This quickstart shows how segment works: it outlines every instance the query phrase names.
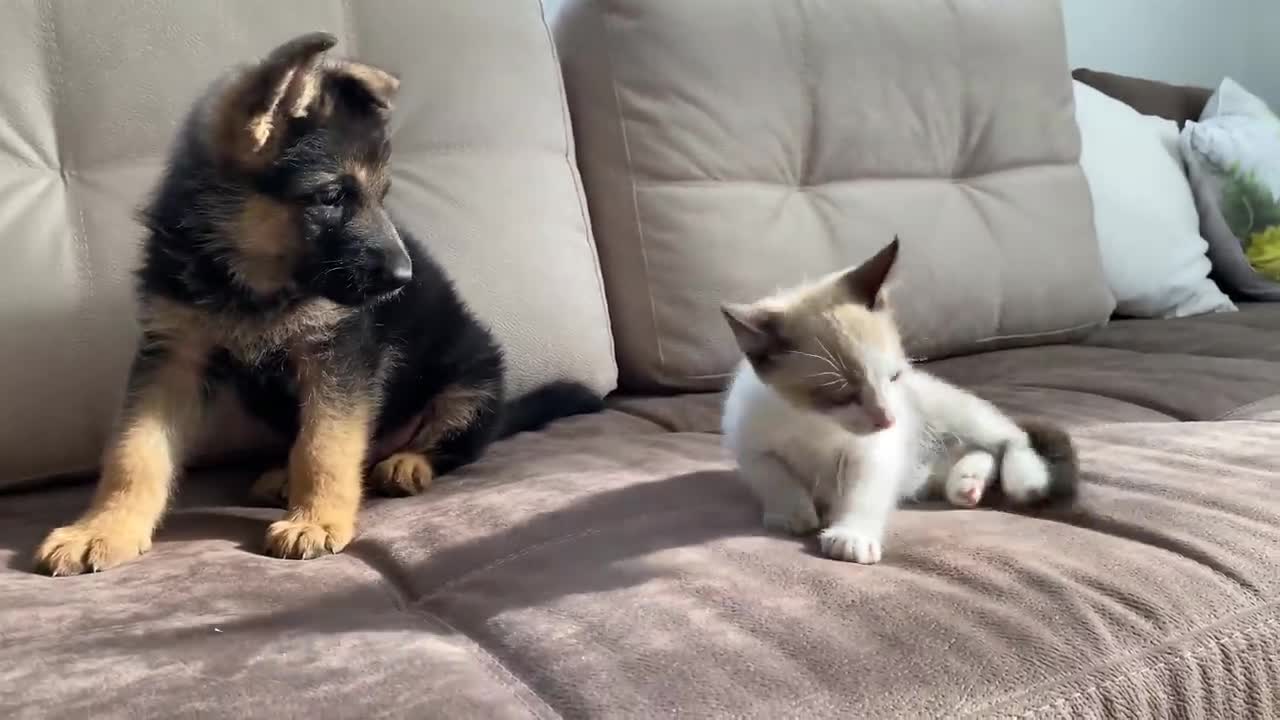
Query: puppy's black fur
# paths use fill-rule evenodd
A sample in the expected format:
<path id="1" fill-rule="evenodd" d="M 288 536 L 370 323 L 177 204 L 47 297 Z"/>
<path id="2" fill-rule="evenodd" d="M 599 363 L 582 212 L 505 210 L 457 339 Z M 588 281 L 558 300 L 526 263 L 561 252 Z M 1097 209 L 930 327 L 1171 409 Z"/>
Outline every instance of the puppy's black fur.
<path id="1" fill-rule="evenodd" d="M 535 428 L 557 417 L 598 409 L 601 401 L 580 384 L 554 383 L 510 404 L 503 402 L 503 353 L 489 331 L 476 319 L 424 245 L 387 215 L 382 203 L 389 188 L 387 118 L 396 80 L 374 68 L 346 63 L 316 69 L 314 110 L 284 120 L 274 157 L 262 162 L 237 162 L 235 147 L 227 147 L 226 114 L 263 101 L 253 97 L 228 101 L 226 93 L 238 90 L 224 80 L 197 106 L 180 135 L 166 176 L 142 216 L 149 231 L 138 286 L 144 306 L 159 298 L 214 316 L 217 324 L 259 326 L 323 299 L 338 307 L 329 325 L 305 328 L 312 351 L 324 354 L 326 372 L 336 377 L 336 392 L 369 395 L 378 408 L 372 437 L 381 440 L 410 424 L 449 388 L 471 390 L 476 404 L 465 427 L 447 429 L 429 446 L 408 448 L 428 454 L 437 475 L 476 459 L 489 443 L 504 435 Z M 209 378 L 230 381 L 248 408 L 290 438 L 298 432 L 297 339 L 286 332 L 274 342 L 217 343 Z M 274 53 L 285 64 L 309 43 L 328 44 L 327 36 L 303 36 Z M 246 226 L 265 217 L 283 237 L 248 240 L 233 233 L 264 231 Z M 164 346 L 163 339 L 152 336 L 148 347 Z M 274 86 L 267 79 L 247 92 Z M 278 265 L 266 270 L 251 267 L 259 262 Z"/>
<path id="2" fill-rule="evenodd" d="M 133 364 L 121 427 L 106 454 L 98 497 L 79 523 L 54 531 L 36 554 L 38 568 L 55 575 L 103 569 L 145 551 L 203 406 L 219 388 L 234 388 L 249 409 L 294 440 L 287 473 L 273 473 L 288 496 L 290 513 L 267 531 L 267 551 L 283 557 L 305 558 L 339 550 L 352 539 L 363 474 L 376 489 L 392 494 L 419 493 L 439 474 L 475 460 L 496 437 L 536 427 L 559 416 L 597 409 L 601 401 L 581 385 L 555 382 L 511 403 L 503 396 L 504 353 L 487 328 L 474 316 L 425 246 L 392 219 L 383 204 L 390 187 L 388 121 L 399 80 L 375 66 L 325 57 L 336 38 L 315 32 L 283 44 L 254 66 L 237 69 L 213 85 L 191 112 L 177 139 L 161 182 L 141 216 L 147 232 L 137 289 L 142 338 Z"/>

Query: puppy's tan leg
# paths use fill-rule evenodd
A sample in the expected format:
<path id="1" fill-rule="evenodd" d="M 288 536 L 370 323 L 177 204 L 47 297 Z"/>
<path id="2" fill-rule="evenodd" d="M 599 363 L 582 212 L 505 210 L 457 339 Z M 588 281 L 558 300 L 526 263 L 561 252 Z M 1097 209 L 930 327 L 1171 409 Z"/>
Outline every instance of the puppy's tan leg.
<path id="1" fill-rule="evenodd" d="M 201 414 L 208 346 L 188 342 L 142 348 L 134 362 L 122 423 L 104 455 L 102 474 L 89 510 L 74 524 L 53 530 L 34 554 L 37 570 L 55 576 L 101 571 L 125 562 L 148 550 L 155 530 L 166 507 L 174 474 L 181 465 L 184 446 L 197 425 Z"/>
<path id="2" fill-rule="evenodd" d="M 435 477 L 435 470 L 431 461 L 432 453 L 447 439 L 470 429 L 479 416 L 485 403 L 493 401 L 494 392 L 488 389 L 453 385 L 446 388 L 433 398 L 427 410 L 422 428 L 415 434 L 406 451 L 396 453 L 381 461 L 372 468 L 369 479 L 371 488 L 383 495 L 394 496 L 417 495 L 429 488 Z"/>
<path id="3" fill-rule="evenodd" d="M 426 455 L 419 452 L 407 451 L 395 453 L 374 465 L 371 471 L 369 480 L 372 488 L 379 493 L 390 497 L 417 495 L 429 488 L 434 479 L 434 471 Z"/>
<path id="4" fill-rule="evenodd" d="M 327 373 L 303 371 L 301 375 L 302 389 L 301 427 L 288 461 L 288 511 L 285 518 L 272 524 L 266 533 L 266 552 L 273 556 L 291 559 L 307 559 L 341 551 L 353 538 L 362 489 L 362 470 L 374 413 L 375 402 L 371 394 L 340 392 L 326 385 Z"/>

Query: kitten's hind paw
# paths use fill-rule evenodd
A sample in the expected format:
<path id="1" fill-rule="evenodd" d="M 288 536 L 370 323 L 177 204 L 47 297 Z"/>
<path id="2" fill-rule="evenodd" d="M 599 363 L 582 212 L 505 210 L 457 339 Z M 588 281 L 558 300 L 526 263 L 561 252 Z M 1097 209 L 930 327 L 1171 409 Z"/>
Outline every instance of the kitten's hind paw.
<path id="1" fill-rule="evenodd" d="M 1078 458 L 1070 436 L 1062 429 L 1044 422 L 1024 421 L 1019 424 L 1027 434 L 1028 444 L 1007 448 L 1001 463 L 1001 489 L 1015 504 L 1024 505 L 1070 503 L 1078 492 L 1079 472 Z"/>
<path id="2" fill-rule="evenodd" d="M 823 554 L 833 559 L 854 562 L 861 564 L 877 564 L 882 558 L 882 545 L 880 540 L 849 526 L 833 525 L 820 533 L 820 543 Z"/>
<path id="3" fill-rule="evenodd" d="M 949 471 L 945 486 L 945 496 L 947 501 L 954 506 L 968 508 L 977 507 L 981 501 L 996 470 L 995 458 L 989 452 L 976 450 L 968 453 L 955 462 Z"/>

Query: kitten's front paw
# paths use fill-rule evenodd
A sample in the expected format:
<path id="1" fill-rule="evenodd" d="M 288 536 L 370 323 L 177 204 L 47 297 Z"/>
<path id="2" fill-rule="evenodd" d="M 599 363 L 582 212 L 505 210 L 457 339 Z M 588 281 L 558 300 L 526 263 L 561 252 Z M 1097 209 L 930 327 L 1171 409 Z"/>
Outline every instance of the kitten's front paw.
<path id="1" fill-rule="evenodd" d="M 882 559 L 882 547 L 880 539 L 849 526 L 835 525 L 822 531 L 820 535 L 820 544 L 823 553 L 832 559 L 855 562 L 861 564 L 876 564 Z"/>
<path id="2" fill-rule="evenodd" d="M 995 471 L 995 459 L 991 454 L 984 451 L 972 451 L 959 459 L 949 471 L 945 487 L 945 499 L 952 505 L 971 508 L 978 506 Z"/>
<path id="3" fill-rule="evenodd" d="M 1001 486 L 1005 494 L 1014 502 L 1020 504 L 1029 504 L 1040 500 L 1047 496 L 1050 486 L 1050 472 L 1044 460 L 1029 446 L 1012 447 L 1005 452 L 1000 469 Z"/>
<path id="4" fill-rule="evenodd" d="M 763 515 L 763 524 L 767 529 L 799 536 L 807 535 L 820 528 L 820 522 L 818 514 L 814 506 L 810 503 L 788 511 L 779 512 L 766 510 Z"/>

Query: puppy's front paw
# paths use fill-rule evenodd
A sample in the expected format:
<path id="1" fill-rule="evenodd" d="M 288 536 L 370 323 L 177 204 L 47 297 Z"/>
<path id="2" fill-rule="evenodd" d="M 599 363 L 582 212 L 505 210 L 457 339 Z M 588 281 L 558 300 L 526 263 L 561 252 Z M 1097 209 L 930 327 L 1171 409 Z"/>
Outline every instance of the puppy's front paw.
<path id="1" fill-rule="evenodd" d="M 766 510 L 763 514 L 763 524 L 767 529 L 799 536 L 810 534 L 820 526 L 820 521 L 816 510 L 812 503 L 787 510 Z"/>
<path id="2" fill-rule="evenodd" d="M 108 519 L 100 518 L 55 529 L 48 535 L 35 554 L 36 571 L 54 576 L 63 576 L 102 571 L 117 566 L 135 558 L 151 548 L 151 532 L 149 528 L 127 519 Z"/>
<path id="3" fill-rule="evenodd" d="M 434 472 L 427 457 L 419 453 L 401 452 L 392 455 L 374 466 L 370 474 L 369 482 L 373 489 L 383 495 L 394 497 L 410 496 L 420 494 L 430 487 L 434 479 Z"/>
<path id="4" fill-rule="evenodd" d="M 346 525 L 331 523 L 321 523 L 303 519 L 287 518 L 271 524 L 266 532 L 266 553 L 272 556 L 287 559 L 309 559 L 340 552 L 354 537 L 354 528 Z"/>
<path id="5" fill-rule="evenodd" d="M 845 525 L 833 525 L 820 533 L 820 544 L 823 553 L 833 559 L 855 562 L 861 564 L 876 564 L 882 559 L 882 547 L 880 539 L 853 527 Z"/>
<path id="6" fill-rule="evenodd" d="M 949 471 L 945 487 L 945 495 L 948 502 L 959 507 L 976 507 L 980 502 L 995 471 L 995 459 L 991 454 L 984 451 L 973 451 L 960 458 Z"/>

